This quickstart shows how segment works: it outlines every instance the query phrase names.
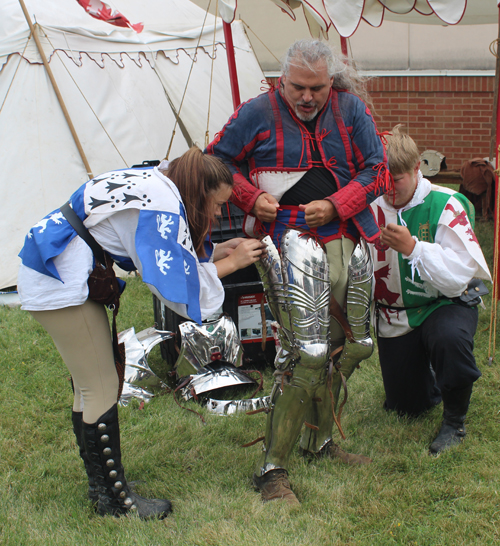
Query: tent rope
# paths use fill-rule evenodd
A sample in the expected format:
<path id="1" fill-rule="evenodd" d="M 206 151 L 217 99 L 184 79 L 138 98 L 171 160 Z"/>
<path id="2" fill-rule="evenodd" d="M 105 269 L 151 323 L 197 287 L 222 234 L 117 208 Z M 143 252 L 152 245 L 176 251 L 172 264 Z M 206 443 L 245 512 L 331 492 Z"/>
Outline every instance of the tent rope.
<path id="1" fill-rule="evenodd" d="M 256 38 L 272 56 L 276 61 L 280 62 L 279 60 L 274 54 L 260 38 L 250 26 L 242 19 L 241 20 L 241 21 L 246 28 L 248 28 Z M 261 67 L 259 62 L 259 65 L 261 68 L 262 71 L 262 65 Z"/>
<path id="2" fill-rule="evenodd" d="M 496 58 L 499 58 L 499 53 L 498 55 L 500 39 L 495 39 L 490 43 L 489 48 L 490 53 Z"/>
<path id="3" fill-rule="evenodd" d="M 1 113 L 9 95 L 11 88 L 14 82 L 19 68 L 22 60 L 24 57 L 27 47 L 32 36 L 32 32 L 31 31 L 26 42 L 23 52 L 19 57 L 19 62 L 16 68 L 6 94 L 5 95 L 4 99 L 0 107 L 0 113 Z"/>
<path id="4" fill-rule="evenodd" d="M 495 245 L 494 243 L 493 274 L 492 297 L 490 319 L 489 345 L 488 352 L 488 363 L 492 365 L 496 349 L 496 332 L 498 308 L 498 271 L 499 249 L 499 234 L 497 230 L 494 236 Z M 495 210 L 496 227 L 498 231 L 498 225 L 500 221 L 500 199 L 497 198 L 495 204 L 496 212 Z M 500 165 L 500 145 L 497 151 L 497 167 Z M 500 168 L 495 169 L 495 172 L 498 181 L 500 178 Z"/>
<path id="5" fill-rule="evenodd" d="M 490 315 L 489 334 L 488 357 L 488 364 L 492 366 L 496 350 L 496 334 L 498 307 L 498 284 L 499 238 L 500 206 L 500 200 L 497 192 L 495 207 L 495 223 L 494 244 L 492 297 Z M 498 83 L 500 64 L 499 47 L 500 39 L 495 39 L 490 43 L 489 48 L 490 53 L 496 58 L 496 72 L 495 95 L 494 99 L 495 103 L 493 115 L 494 121 L 497 117 L 496 109 L 498 106 Z M 495 170 L 497 185 L 500 178 L 500 146 L 498 147 L 496 161 L 496 165 L 497 169 Z M 492 142 L 490 146 L 490 157 L 494 156 L 496 128 L 493 121 L 492 126 Z"/>
<path id="6" fill-rule="evenodd" d="M 214 17 L 214 25 L 213 40 L 212 49 L 211 70 L 209 90 L 208 102 L 207 123 L 205 135 L 205 148 L 207 147 L 210 141 L 209 134 L 210 112 L 211 108 L 212 89 L 214 65 L 216 53 L 215 47 L 216 37 L 216 28 L 218 8 L 218 0 L 216 0 L 216 7 Z"/>
<path id="7" fill-rule="evenodd" d="M 62 65 L 85 101 L 111 143 L 124 163 L 124 165 L 128 167 L 129 165 L 126 160 L 121 153 L 117 145 L 113 139 L 104 126 L 102 122 L 97 114 L 90 104 L 82 90 L 79 86 L 64 62 L 62 60 L 57 49 L 55 49 L 50 40 L 48 36 L 44 33 L 45 37 L 52 47 L 55 53 L 61 62 Z M 73 55 L 73 51 L 71 50 L 72 55 L 72 59 L 74 59 Z M 83 66 L 83 61 L 80 65 L 76 66 Z"/>
<path id="8" fill-rule="evenodd" d="M 19 0 L 22 10 L 31 32 L 32 33 L 44 66 L 53 88 L 71 133 L 74 141 L 87 172 L 89 179 L 93 178 L 92 172 L 84 151 L 66 106 L 44 51 L 39 38 L 25 4 L 23 0 Z M 42 28 L 36 22 L 36 27 L 40 29 Z"/>
<path id="9" fill-rule="evenodd" d="M 202 37 L 210 7 L 212 1 L 210 0 L 208 6 L 206 10 L 205 16 L 193 57 L 190 69 L 184 90 L 178 111 L 176 116 L 176 119 L 172 133 L 171 138 L 166 155 L 166 159 L 168 160 L 175 136 L 176 129 L 178 122 L 177 120 L 180 116 L 187 90 L 198 52 L 199 45 Z"/>

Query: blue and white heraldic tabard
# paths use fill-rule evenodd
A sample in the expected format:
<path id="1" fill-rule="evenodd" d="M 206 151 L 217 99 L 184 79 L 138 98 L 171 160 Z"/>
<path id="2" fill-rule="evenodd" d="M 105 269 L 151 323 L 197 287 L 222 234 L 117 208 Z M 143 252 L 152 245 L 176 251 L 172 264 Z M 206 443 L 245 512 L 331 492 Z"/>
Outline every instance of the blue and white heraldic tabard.
<path id="1" fill-rule="evenodd" d="M 170 308 L 181 315 L 199 323 L 221 307 L 224 297 L 224 291 L 214 264 L 210 262 L 200 262 L 194 250 L 182 200 L 176 186 L 156 168 L 115 170 L 101 175 L 81 186 L 70 198 L 71 206 L 97 241 L 123 270 L 137 269 L 150 290 Z M 94 264 L 91 250 L 57 209 L 31 228 L 19 255 L 22 260 L 18 280 L 18 287 L 23 309 L 31 311 L 48 310 L 83 304 L 88 297 L 87 281 Z"/>

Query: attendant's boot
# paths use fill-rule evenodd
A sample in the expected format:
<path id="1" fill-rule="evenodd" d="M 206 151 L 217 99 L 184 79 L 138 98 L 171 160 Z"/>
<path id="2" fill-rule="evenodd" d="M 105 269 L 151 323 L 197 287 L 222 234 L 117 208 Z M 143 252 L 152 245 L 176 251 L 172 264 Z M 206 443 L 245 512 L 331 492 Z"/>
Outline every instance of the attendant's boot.
<path id="1" fill-rule="evenodd" d="M 172 511 L 171 503 L 167 500 L 153 499 L 145 499 L 132 491 L 126 481 L 121 460 L 120 437 L 117 405 L 115 404 L 93 424 L 82 423 L 83 438 L 87 457 L 92 469 L 98 491 L 98 501 L 97 510 L 100 515 L 112 515 L 117 517 L 131 513 L 136 513 L 142 519 L 156 518 L 163 519 Z"/>
<path id="2" fill-rule="evenodd" d="M 89 483 L 88 498 L 96 510 L 99 498 L 98 488 L 96 483 L 92 466 L 90 463 L 86 453 L 83 440 L 82 423 L 82 412 L 76 412 L 72 411 L 72 417 L 73 429 L 79 450 L 80 457 L 83 461 Z"/>
<path id="3" fill-rule="evenodd" d="M 472 385 L 465 388 L 448 391 L 442 391 L 443 407 L 443 422 L 439 432 L 429 449 L 430 454 L 437 455 L 449 448 L 461 443 L 466 434 L 464 423 L 468 409 L 472 391 Z"/>

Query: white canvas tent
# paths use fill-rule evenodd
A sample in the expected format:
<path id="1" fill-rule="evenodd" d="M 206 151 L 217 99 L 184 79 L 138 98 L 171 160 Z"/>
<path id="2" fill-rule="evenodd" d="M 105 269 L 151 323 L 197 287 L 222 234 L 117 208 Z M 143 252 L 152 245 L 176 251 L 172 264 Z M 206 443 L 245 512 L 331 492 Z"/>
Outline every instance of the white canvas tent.
<path id="1" fill-rule="evenodd" d="M 177 127 L 169 158 L 179 156 L 193 142 L 203 147 L 208 123 L 209 139 L 221 128 L 233 111 L 221 20 L 209 15 L 205 22 L 205 11 L 186 0 L 149 0 L 145 2 L 130 0 L 114 0 L 112 5 L 133 23 L 143 22 L 145 28 L 140 34 L 91 18 L 75 0 L 25 0 L 26 7 L 39 37 L 93 175 L 117 168 L 123 168 L 151 159 L 161 159 L 166 156 L 175 122 L 174 109 L 177 113 L 183 100 L 180 116 L 182 128 Z M 19 260 L 17 256 L 28 229 L 48 212 L 65 202 L 71 193 L 89 177 L 59 103 L 18 0 L 1 0 L 0 11 L 0 246 L 2 261 L 0 269 L 0 288 L 15 285 Z M 242 101 L 259 94 L 264 77 L 241 25 L 236 22 L 232 28 Z M 197 45 L 199 49 L 184 100 L 182 98 Z M 216 45 L 215 63 L 211 59 L 214 40 Z"/>
<path id="2" fill-rule="evenodd" d="M 406 66 L 394 66 L 393 58 L 403 61 L 403 56 L 411 42 L 413 52 L 418 54 L 427 69 L 446 69 L 448 60 L 453 59 L 453 69 L 457 68 L 458 58 L 472 60 L 466 69 L 475 70 L 473 59 L 482 54 L 480 48 L 492 33 L 476 27 L 497 26 L 498 12 L 495 0 L 467 0 L 467 4 L 459 0 L 285 0 L 238 0 L 236 9 L 228 10 L 229 3 L 234 7 L 236 0 L 224 0 L 225 6 L 218 0 L 221 15 L 230 21 L 234 17 L 244 22 L 254 50 L 264 71 L 274 73 L 280 70 L 278 61 L 292 42 L 297 39 L 324 35 L 327 28 L 329 43 L 339 47 L 341 36 L 350 38 L 353 56 L 358 68 L 365 70 L 406 70 Z M 493 30 L 493 36 L 486 44 L 485 59 L 493 58 L 488 51 L 488 45 L 498 34 Z M 192 0 L 201 7 L 206 7 L 210 0 Z M 211 1 L 211 12 L 215 9 L 216 3 Z M 458 25 L 448 25 L 460 19 Z M 447 29 L 444 19 L 448 21 Z"/>
<path id="3" fill-rule="evenodd" d="M 445 25 L 464 24 L 484 24 L 491 23 L 491 16 L 495 17 L 496 13 L 494 0 L 270 0 L 295 21 L 298 12 L 302 11 L 308 25 L 311 35 L 317 37 L 326 36 L 332 27 L 341 37 L 350 37 L 355 33 L 362 20 L 374 27 L 379 27 L 385 19 L 410 23 Z M 219 0 L 219 13 L 226 22 L 231 23 L 239 13 L 241 6 L 246 0 Z"/>

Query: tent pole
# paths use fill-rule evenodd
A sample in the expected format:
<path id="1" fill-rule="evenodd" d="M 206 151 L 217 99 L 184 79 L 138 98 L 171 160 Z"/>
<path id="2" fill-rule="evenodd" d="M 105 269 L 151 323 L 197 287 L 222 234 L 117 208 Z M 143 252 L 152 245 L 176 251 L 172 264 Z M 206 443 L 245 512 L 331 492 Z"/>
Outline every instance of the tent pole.
<path id="1" fill-rule="evenodd" d="M 491 128 L 491 135 L 489 157 L 491 161 L 496 157 L 496 153 L 498 146 L 498 133 L 497 129 L 498 125 L 497 121 L 498 117 L 499 84 L 500 74 L 500 3 L 499 5 L 499 11 L 498 34 L 496 52 L 495 78 L 494 89 L 494 97 Z M 490 45 L 490 50 L 493 54 L 493 49 Z"/>
<path id="2" fill-rule="evenodd" d="M 496 349 L 496 333 L 499 295 L 499 277 L 500 253 L 500 239 L 499 235 L 500 215 L 500 194 L 499 190 L 500 172 L 500 95 L 499 91 L 500 71 L 500 0 L 498 0 L 499 16 L 498 22 L 499 28 L 499 33 L 496 48 L 496 57 L 495 86 L 490 149 L 490 161 L 494 158 L 496 163 L 495 175 L 495 188 L 494 190 L 495 200 L 494 228 L 493 278 L 491 308 L 490 314 L 488 362 L 491 366 L 494 360 Z M 493 143 L 496 145 L 493 150 Z"/>
<path id="3" fill-rule="evenodd" d="M 495 158 L 496 164 L 496 179 L 495 198 L 497 203 L 500 198 L 499 187 L 499 172 L 500 166 L 498 160 L 498 155 L 500 143 L 500 95 L 499 91 L 500 69 L 500 1 L 499 4 L 499 17 L 498 21 L 499 29 L 499 40 L 497 41 L 496 56 L 495 90 L 494 95 L 494 116 L 492 121 L 496 128 L 494 141 L 495 145 L 491 159 Z M 500 250 L 500 239 L 499 235 L 500 227 L 500 219 L 497 214 L 495 214 L 494 223 L 494 242 L 497 259 L 500 260 L 499 252 Z M 495 287 L 494 294 L 498 300 L 499 279 L 494 279 Z M 497 211 L 499 207 L 495 207 L 495 211 Z M 500 265 L 500 261 L 497 265 L 496 266 Z"/>
<path id="4" fill-rule="evenodd" d="M 36 43 L 37 47 L 50 80 L 52 84 L 58 100 L 70 130 L 90 180 L 93 176 L 93 175 L 85 154 L 65 104 L 43 49 L 38 35 L 29 15 L 25 5 L 24 0 L 18 0 L 21 6 L 25 17 Z"/>
<path id="5" fill-rule="evenodd" d="M 234 52 L 234 48 L 231 28 L 230 24 L 223 21 L 223 26 L 226 48 L 226 53 L 228 65 L 231 89 L 234 110 L 236 110 L 241 103 L 239 89 L 236 67 Z"/>

